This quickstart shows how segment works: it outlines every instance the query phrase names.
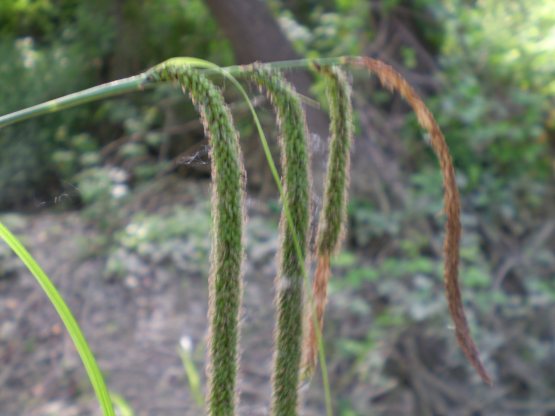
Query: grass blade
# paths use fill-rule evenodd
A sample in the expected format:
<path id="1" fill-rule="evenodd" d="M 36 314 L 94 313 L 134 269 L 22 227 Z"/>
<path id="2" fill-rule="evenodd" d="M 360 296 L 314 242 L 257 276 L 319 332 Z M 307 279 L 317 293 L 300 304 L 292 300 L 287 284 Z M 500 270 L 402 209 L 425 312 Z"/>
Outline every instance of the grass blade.
<path id="1" fill-rule="evenodd" d="M 183 338 L 178 349 L 178 353 L 181 359 L 182 363 L 189 385 L 195 403 L 201 408 L 204 406 L 204 399 L 203 397 L 200 376 L 193 360 L 191 349 L 191 341 L 187 338 Z"/>
<path id="2" fill-rule="evenodd" d="M 114 392 L 110 392 L 110 396 L 114 405 L 116 409 L 117 416 L 136 416 L 130 404 L 125 400 L 123 396 Z"/>
<path id="3" fill-rule="evenodd" d="M 53 305 L 64 324 L 80 356 L 96 395 L 101 408 L 105 416 L 115 416 L 110 396 L 103 377 L 89 346 L 79 326 L 70 309 L 67 305 L 50 279 L 30 254 L 16 237 L 0 222 L 0 236 L 21 260 L 35 278 Z"/>

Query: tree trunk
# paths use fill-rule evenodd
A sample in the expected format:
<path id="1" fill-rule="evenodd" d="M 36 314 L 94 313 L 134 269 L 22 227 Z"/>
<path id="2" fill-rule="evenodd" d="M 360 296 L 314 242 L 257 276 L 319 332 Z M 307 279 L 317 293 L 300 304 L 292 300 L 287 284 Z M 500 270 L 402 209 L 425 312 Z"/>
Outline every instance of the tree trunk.
<path id="1" fill-rule="evenodd" d="M 224 33 L 231 43 L 234 50 L 236 59 L 238 64 L 248 64 L 256 61 L 267 62 L 281 60 L 294 59 L 299 57 L 294 50 L 291 44 L 281 29 L 278 23 L 265 3 L 259 0 L 204 0 Z M 315 133 L 325 139 L 328 135 L 328 118 L 323 112 L 311 107 L 306 108 L 308 123 L 311 133 Z M 295 70 L 286 75 L 287 79 L 292 83 L 301 94 L 308 96 L 311 85 L 313 81 L 309 73 L 305 71 Z"/>

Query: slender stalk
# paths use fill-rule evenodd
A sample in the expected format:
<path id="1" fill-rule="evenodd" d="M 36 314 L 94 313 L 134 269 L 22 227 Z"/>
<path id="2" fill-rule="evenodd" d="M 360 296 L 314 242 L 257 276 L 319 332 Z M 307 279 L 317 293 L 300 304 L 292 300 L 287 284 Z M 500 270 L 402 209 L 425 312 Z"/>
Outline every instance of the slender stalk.
<path id="1" fill-rule="evenodd" d="M 55 99 L 24 109 L 5 115 L 0 117 L 0 128 L 35 117 L 50 113 L 52 113 L 102 99 L 135 91 L 143 90 L 146 86 L 146 74 L 141 74 L 135 76 L 100 85 Z"/>
<path id="2" fill-rule="evenodd" d="M 256 65 L 270 69 L 283 70 L 301 68 L 306 68 L 315 63 L 319 65 L 339 65 L 344 64 L 345 57 L 334 57 L 330 58 L 311 58 L 292 60 L 276 61 L 263 63 L 259 63 Z M 222 69 L 231 73 L 239 75 L 245 70 L 245 66 L 236 65 L 223 68 Z"/>
<path id="3" fill-rule="evenodd" d="M 103 84 L 58 98 L 2 116 L 0 116 L 0 128 L 36 117 L 75 107 L 87 103 L 131 92 L 138 91 L 155 86 L 160 81 L 154 81 L 149 78 L 150 71 L 146 71 L 138 75 Z M 262 65 L 276 69 L 289 69 L 305 67 L 312 62 L 317 62 L 321 64 L 340 64 L 342 58 L 321 58 L 323 59 L 307 60 L 278 61 Z M 232 75 L 240 75 L 244 70 L 243 66 L 232 66 L 225 68 L 206 68 L 200 69 L 208 75 L 221 75 L 222 70 Z M 184 65 L 193 65 L 190 58 L 173 58 L 168 61 L 174 61 L 183 60 Z"/>

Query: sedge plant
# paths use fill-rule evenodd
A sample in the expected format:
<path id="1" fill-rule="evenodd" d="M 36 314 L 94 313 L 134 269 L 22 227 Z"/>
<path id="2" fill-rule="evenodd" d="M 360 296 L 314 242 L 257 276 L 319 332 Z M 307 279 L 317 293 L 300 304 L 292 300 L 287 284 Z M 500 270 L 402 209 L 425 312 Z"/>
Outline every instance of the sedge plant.
<path id="1" fill-rule="evenodd" d="M 331 273 L 331 256 L 341 242 L 349 180 L 349 154 L 352 136 L 351 88 L 347 80 L 345 69 L 360 69 L 377 76 L 382 85 L 403 97 L 415 112 L 419 125 L 429 134 L 431 146 L 439 161 L 444 187 L 444 210 L 446 214 L 444 249 L 444 283 L 449 307 L 459 345 L 484 382 L 491 384 L 491 379 L 480 360 L 477 348 L 471 336 L 463 307 L 458 280 L 459 246 L 461 233 L 460 202 L 452 160 L 444 137 L 433 116 L 408 82 L 390 66 L 378 60 L 365 57 L 305 59 L 220 68 L 214 64 L 195 58 L 173 58 L 139 75 L 99 86 L 0 117 L 0 127 L 95 100 L 151 87 L 167 82 L 177 83 L 192 99 L 200 113 L 211 148 L 212 192 L 212 249 L 209 282 L 209 339 L 207 351 L 207 382 L 206 411 L 211 416 L 236 416 L 238 404 L 237 377 L 240 372 L 238 357 L 241 310 L 245 177 L 238 137 L 229 111 L 214 81 L 221 76 L 230 80 L 247 100 L 282 201 L 283 209 L 280 224 L 281 242 L 278 272 L 275 282 L 277 313 L 271 413 L 276 416 L 295 416 L 300 410 L 299 385 L 302 369 L 307 377 L 313 372 L 319 355 L 326 395 L 326 412 L 332 414 L 321 332 L 327 295 L 327 286 Z M 311 291 L 303 295 L 303 286 L 307 284 L 308 232 L 310 221 L 310 167 L 305 116 L 298 95 L 278 70 L 313 67 L 325 78 L 330 111 L 330 146 L 323 207 L 318 224 L 315 249 L 316 269 Z M 88 345 L 71 313 L 47 277 L 23 247 L 4 226 L 0 226 L 0 234 L 35 275 L 61 316 L 82 358 L 104 415 L 114 415 L 108 391 Z M 265 136 L 248 95 L 235 77 L 243 77 L 255 82 L 268 96 L 274 106 L 280 135 L 282 178 L 278 173 Z"/>

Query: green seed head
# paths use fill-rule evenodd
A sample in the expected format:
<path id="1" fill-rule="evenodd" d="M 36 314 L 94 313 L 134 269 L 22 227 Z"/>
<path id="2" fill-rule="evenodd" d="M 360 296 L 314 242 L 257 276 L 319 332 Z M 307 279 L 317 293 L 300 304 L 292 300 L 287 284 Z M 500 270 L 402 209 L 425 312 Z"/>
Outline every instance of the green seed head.
<path id="1" fill-rule="evenodd" d="M 329 154 L 326 177 L 323 207 L 320 215 L 317 234 L 317 263 L 312 290 L 312 300 L 307 321 L 308 330 L 305 338 L 303 362 L 304 377 L 311 377 L 316 367 L 319 344 L 322 338 L 317 335 L 322 333 L 325 308 L 327 300 L 327 291 L 328 281 L 331 276 L 330 263 L 331 254 L 339 246 L 346 212 L 347 189 L 349 184 L 350 150 L 352 139 L 352 109 L 350 97 L 351 89 L 346 76 L 342 71 L 334 67 L 317 67 L 318 71 L 325 77 L 330 113 L 330 135 Z"/>
<path id="2" fill-rule="evenodd" d="M 281 227 L 282 245 L 280 251 L 280 269 L 276 278 L 278 318 L 277 316 L 276 351 L 274 362 L 272 415 L 295 416 L 298 412 L 298 389 L 302 349 L 303 315 L 303 291 L 309 223 L 309 200 L 310 186 L 306 120 L 299 98 L 292 86 L 287 82 L 279 72 L 254 65 L 247 70 L 247 74 L 260 88 L 265 90 L 275 109 L 280 133 L 281 159 L 284 193 L 283 197 L 284 211 L 281 218 Z M 288 220 L 286 209 L 290 215 Z"/>
<path id="3" fill-rule="evenodd" d="M 235 416 L 237 406 L 236 379 L 238 364 L 239 317 L 242 288 L 241 278 L 243 253 L 244 191 L 244 174 L 237 134 L 233 126 L 232 119 L 221 93 L 199 70 L 186 66 L 168 66 L 163 67 L 154 75 L 161 81 L 176 80 L 191 97 L 201 114 L 205 130 L 211 145 L 213 239 L 209 285 L 209 353 L 207 370 L 208 382 L 208 413 L 214 416 Z"/>
<path id="4" fill-rule="evenodd" d="M 331 254 L 339 245 L 346 216 L 346 204 L 349 181 L 350 157 L 350 150 L 353 132 L 352 121 L 351 89 L 345 73 L 336 67 L 321 67 L 320 71 L 326 78 L 326 88 L 330 111 L 330 129 L 331 139 L 326 178 L 325 193 L 322 212 L 319 220 L 317 242 L 318 254 Z"/>

